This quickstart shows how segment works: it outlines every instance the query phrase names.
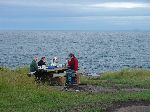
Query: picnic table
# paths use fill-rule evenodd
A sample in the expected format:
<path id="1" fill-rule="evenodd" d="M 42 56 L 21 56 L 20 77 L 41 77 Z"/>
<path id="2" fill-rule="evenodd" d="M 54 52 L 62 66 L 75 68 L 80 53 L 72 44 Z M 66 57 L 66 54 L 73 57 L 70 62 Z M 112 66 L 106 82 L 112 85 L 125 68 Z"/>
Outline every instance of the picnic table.
<path id="1" fill-rule="evenodd" d="M 48 69 L 48 67 L 45 69 L 41 69 L 43 68 L 38 69 L 38 70 L 35 74 L 36 79 L 39 83 L 40 80 L 40 82 L 44 82 L 48 81 L 50 84 L 55 83 L 59 85 L 63 85 L 61 84 L 65 83 L 66 77 L 65 78 L 66 74 L 67 67 L 57 67 L 59 68 L 55 67 L 57 68 Z"/>

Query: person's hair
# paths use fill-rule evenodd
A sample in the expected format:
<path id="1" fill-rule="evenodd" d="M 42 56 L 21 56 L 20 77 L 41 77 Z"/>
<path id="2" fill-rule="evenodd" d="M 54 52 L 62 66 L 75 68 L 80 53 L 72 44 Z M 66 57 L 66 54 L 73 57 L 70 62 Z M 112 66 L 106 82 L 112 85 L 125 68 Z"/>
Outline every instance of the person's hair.
<path id="1" fill-rule="evenodd" d="M 69 57 L 75 57 L 73 53 L 71 53 L 70 52 Z"/>

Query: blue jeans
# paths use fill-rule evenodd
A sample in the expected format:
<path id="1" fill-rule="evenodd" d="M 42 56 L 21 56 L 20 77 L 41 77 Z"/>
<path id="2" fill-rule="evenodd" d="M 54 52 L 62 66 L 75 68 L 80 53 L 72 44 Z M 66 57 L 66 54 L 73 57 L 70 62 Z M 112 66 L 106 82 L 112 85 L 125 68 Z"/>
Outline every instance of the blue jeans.
<path id="1" fill-rule="evenodd" d="M 66 72 L 66 77 L 67 75 L 66 79 L 66 83 L 70 85 L 72 84 L 76 84 L 76 72 L 74 70 L 68 69 Z"/>

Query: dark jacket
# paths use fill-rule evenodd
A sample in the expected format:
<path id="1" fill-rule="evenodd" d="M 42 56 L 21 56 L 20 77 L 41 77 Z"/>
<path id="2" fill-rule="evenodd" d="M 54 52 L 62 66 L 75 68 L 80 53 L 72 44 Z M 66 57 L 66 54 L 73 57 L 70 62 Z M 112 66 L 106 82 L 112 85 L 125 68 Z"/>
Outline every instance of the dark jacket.
<path id="1" fill-rule="evenodd" d="M 44 63 L 43 60 L 40 60 L 38 63 L 38 66 L 46 65 L 45 61 Z"/>
<path id="2" fill-rule="evenodd" d="M 30 72 L 34 72 L 38 70 L 38 68 L 37 64 L 35 60 L 34 59 L 30 65 Z"/>

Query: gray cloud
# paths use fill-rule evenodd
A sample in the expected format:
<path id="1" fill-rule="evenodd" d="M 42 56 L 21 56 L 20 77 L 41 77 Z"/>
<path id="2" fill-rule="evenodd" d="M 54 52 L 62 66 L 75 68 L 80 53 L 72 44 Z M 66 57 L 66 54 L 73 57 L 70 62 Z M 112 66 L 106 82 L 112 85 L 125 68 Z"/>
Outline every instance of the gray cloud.
<path id="1" fill-rule="evenodd" d="M 116 6 L 117 5 L 121 5 L 121 7 L 123 3 L 127 3 L 124 5 L 131 5 L 136 7 L 135 5 L 137 5 L 137 7 L 149 7 L 150 6 L 150 2 L 143 2 L 142 0 L 142 2 L 138 0 L 131 0 L 133 1 L 125 0 L 127 1 L 121 0 L 103 0 L 99 1 L 91 0 L 84 1 L 86 0 L 81 1 L 77 0 L 76 1 L 62 0 L 56 0 L 58 1 L 50 0 L 43 0 L 45 1 L 41 0 L 0 0 L 0 5 L 7 5 L 14 6 L 12 5 L 18 6 L 35 7 L 59 7 L 57 8 L 62 7 L 79 7 L 77 8 L 84 7 L 88 8 L 93 7 L 100 7 L 105 8 L 112 7 L 112 5 Z"/>
<path id="2" fill-rule="evenodd" d="M 99 29 L 100 28 L 99 24 L 103 24 L 106 28 L 108 28 L 114 25 L 130 25 L 132 22 L 137 21 L 137 24 L 146 21 L 145 24 L 147 28 L 150 23 L 150 17 L 149 19 L 150 13 L 150 1 L 148 0 L 95 0 L 0 0 L 0 28 L 7 28 L 11 27 L 11 28 L 15 27 L 20 28 L 24 28 L 24 25 L 27 29 L 30 26 L 34 28 L 34 29 L 43 27 L 43 28 L 47 27 L 51 27 L 51 29 L 56 28 L 56 29 L 60 27 L 61 26 L 67 29 L 68 28 L 69 29 L 72 25 L 73 27 L 75 26 L 77 30 L 79 27 L 86 28 L 82 26 L 84 26 L 91 27 Z M 120 6 L 119 2 L 123 4 Z"/>

